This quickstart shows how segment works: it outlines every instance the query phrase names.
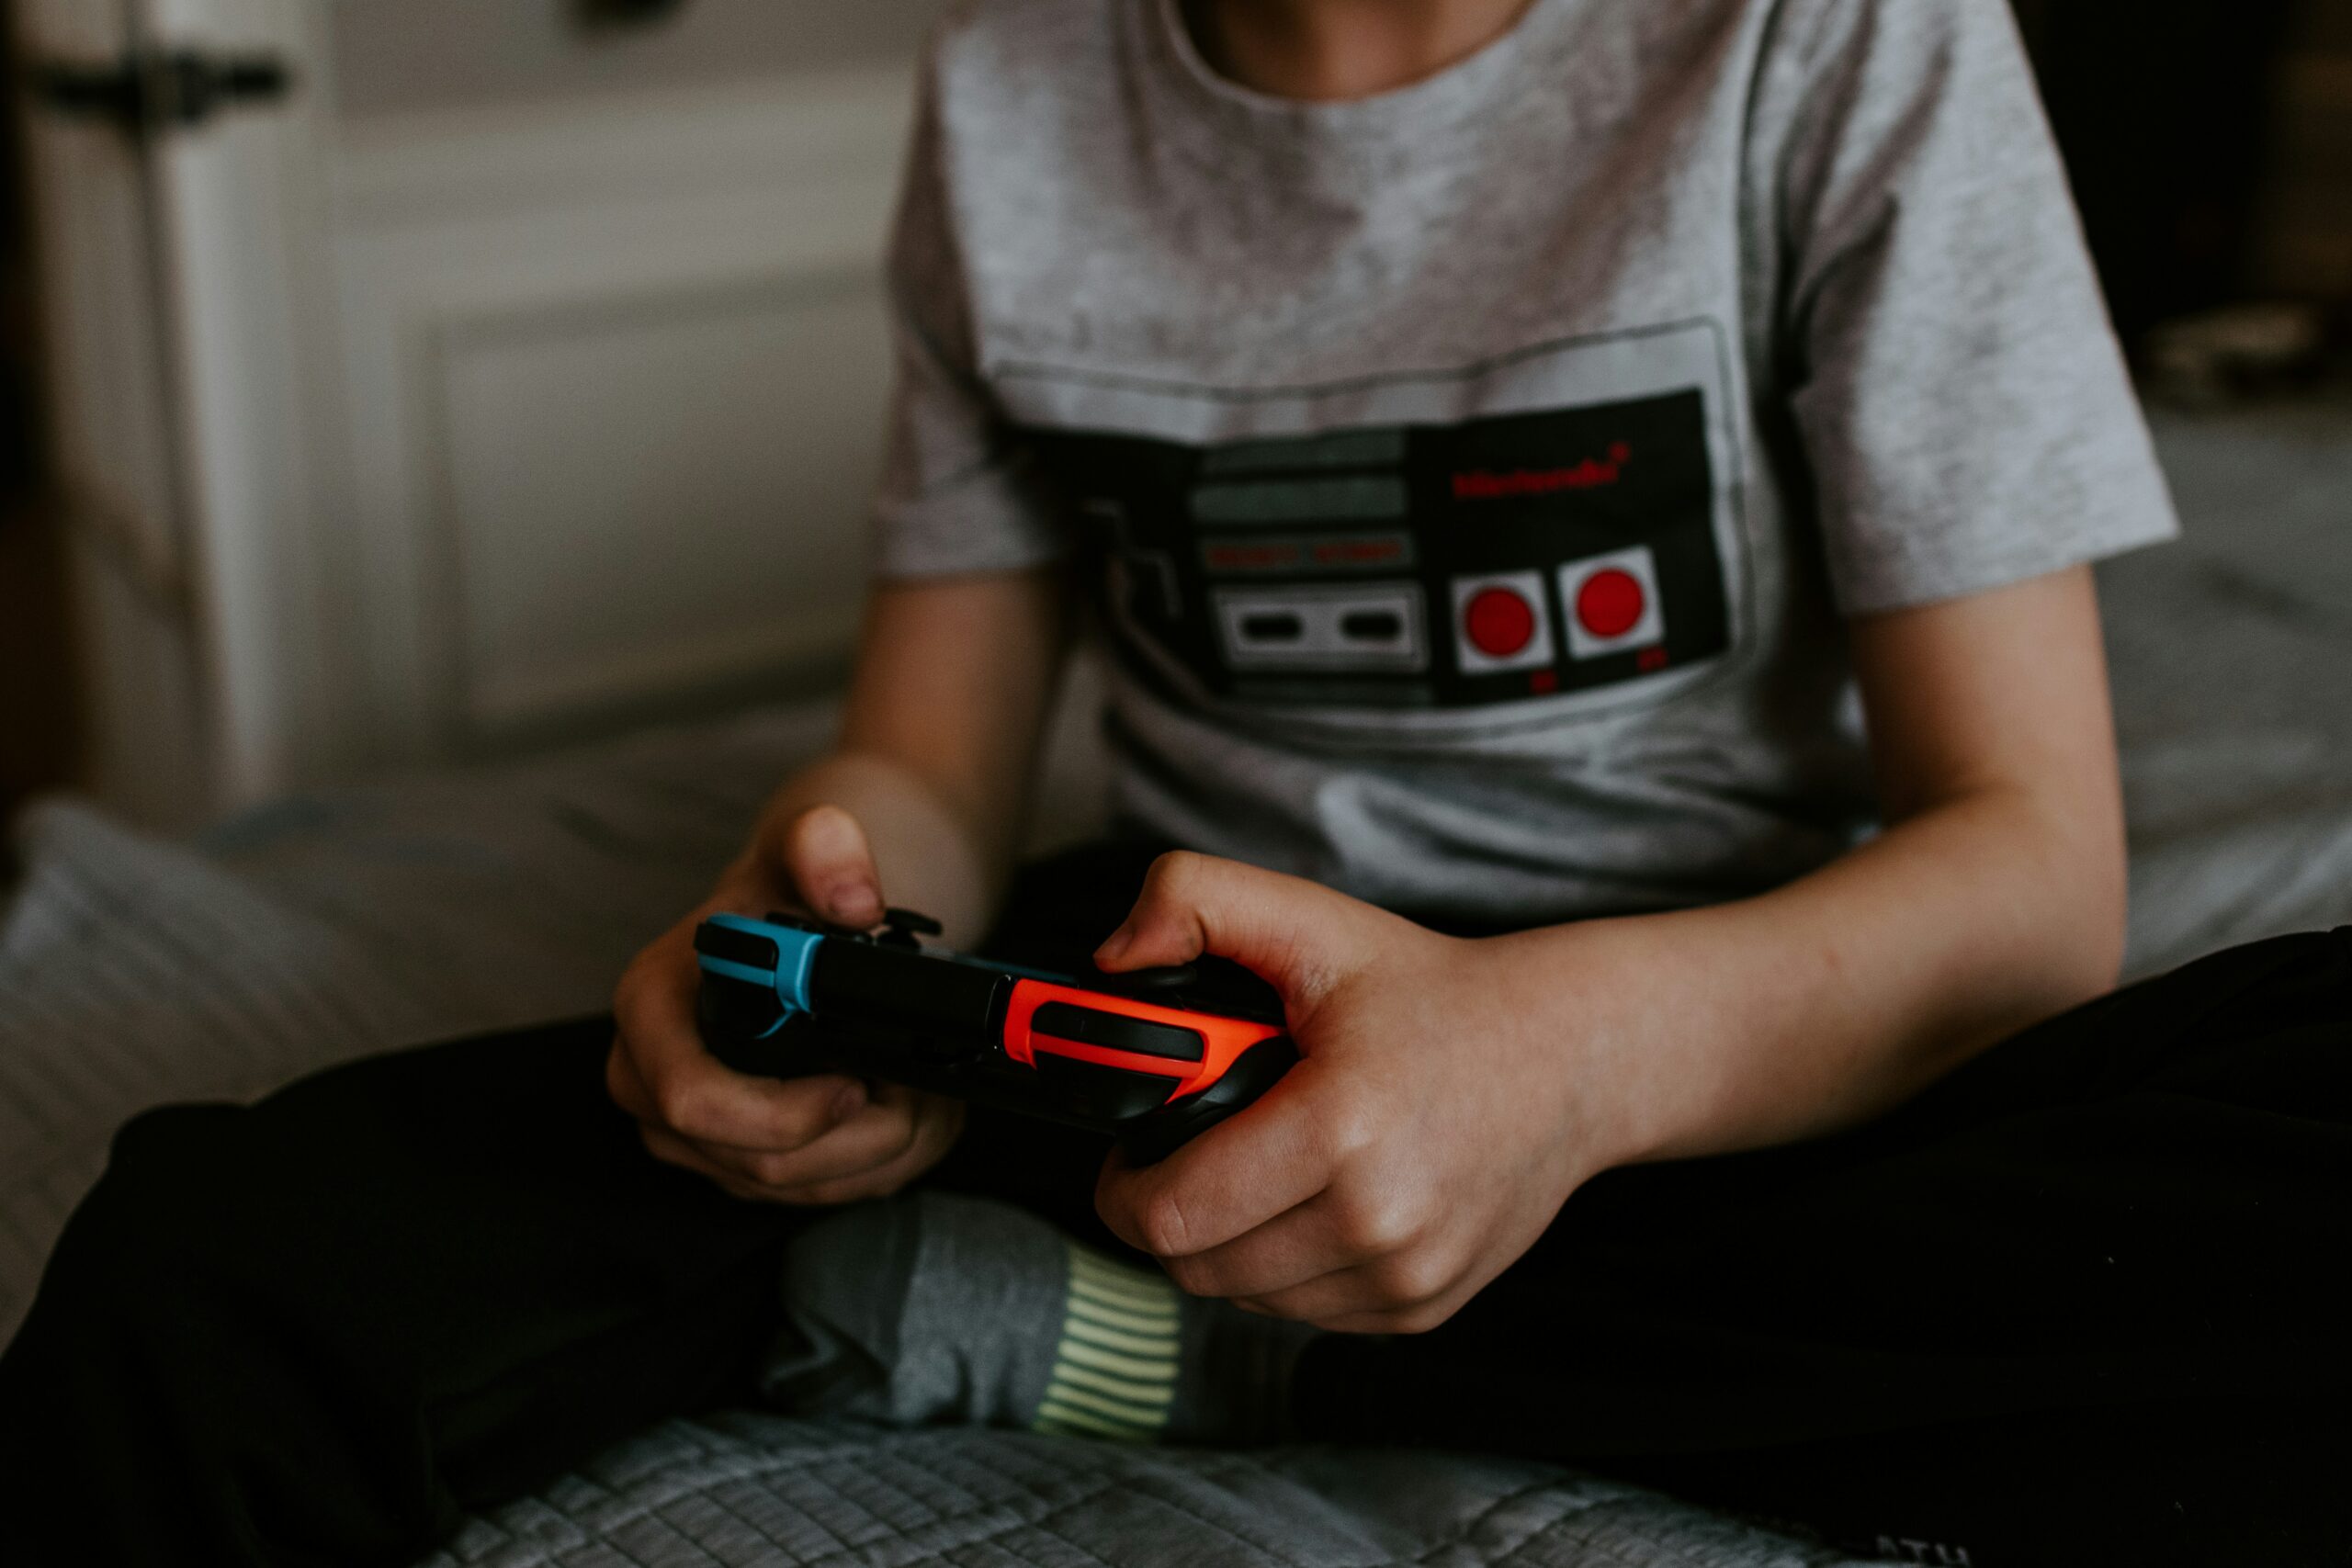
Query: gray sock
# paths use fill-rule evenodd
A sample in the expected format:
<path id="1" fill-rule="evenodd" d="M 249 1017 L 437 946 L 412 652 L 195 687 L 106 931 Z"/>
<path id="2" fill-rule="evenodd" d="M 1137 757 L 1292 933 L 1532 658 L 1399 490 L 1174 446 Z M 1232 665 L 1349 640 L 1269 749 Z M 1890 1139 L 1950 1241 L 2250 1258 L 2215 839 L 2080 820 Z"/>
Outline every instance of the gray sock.
<path id="1" fill-rule="evenodd" d="M 1290 1369 L 1311 1330 L 1182 1295 L 1161 1274 L 1079 1246 L 1046 1222 L 1010 1205 L 927 1191 L 846 1209 L 814 1226 L 788 1248 L 782 1286 L 787 1322 L 763 1371 L 763 1387 L 777 1403 L 804 1412 L 839 1414 L 902 1426 L 928 1423 L 985 1424 L 1117 1439 L 1246 1443 L 1272 1441 L 1285 1434 Z"/>

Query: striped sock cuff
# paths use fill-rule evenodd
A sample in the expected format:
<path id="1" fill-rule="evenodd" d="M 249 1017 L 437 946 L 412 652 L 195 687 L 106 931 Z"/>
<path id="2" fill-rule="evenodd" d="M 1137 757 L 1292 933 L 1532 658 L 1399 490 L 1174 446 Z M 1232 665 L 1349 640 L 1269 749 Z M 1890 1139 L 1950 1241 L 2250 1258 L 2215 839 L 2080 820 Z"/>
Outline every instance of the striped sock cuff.
<path id="1" fill-rule="evenodd" d="M 1151 1441 L 1165 1428 L 1173 1404 L 1180 1357 L 1180 1296 L 1170 1282 L 1156 1272 L 1122 1265 L 1070 1242 L 1065 1314 L 1050 1380 L 1031 1427 L 1039 1432 L 1135 1441 Z"/>

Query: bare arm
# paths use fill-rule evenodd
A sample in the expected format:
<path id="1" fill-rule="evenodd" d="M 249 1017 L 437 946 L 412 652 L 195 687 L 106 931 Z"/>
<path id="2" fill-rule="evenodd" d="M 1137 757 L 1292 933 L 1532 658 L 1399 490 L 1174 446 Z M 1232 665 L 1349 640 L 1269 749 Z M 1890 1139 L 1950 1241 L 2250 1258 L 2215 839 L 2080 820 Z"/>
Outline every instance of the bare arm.
<path id="1" fill-rule="evenodd" d="M 835 1202 L 892 1191 L 944 1154 L 961 1127 L 961 1108 L 937 1098 L 835 1076 L 782 1082 L 734 1074 L 711 1057 L 695 1032 L 694 927 L 710 911 L 798 908 L 849 925 L 877 921 L 885 897 L 940 917 L 956 941 L 970 941 L 983 930 L 1003 889 L 1021 831 L 1023 805 L 1066 639 L 1062 579 L 1042 571 L 883 586 L 873 596 L 842 735 L 833 751 L 782 785 L 708 899 L 638 955 L 616 990 L 616 1039 L 606 1067 L 613 1099 L 639 1121 L 648 1148 L 662 1159 L 705 1173 L 741 1196 L 790 1202 Z"/>
<path id="2" fill-rule="evenodd" d="M 1561 941 L 1619 942 L 1659 995 L 1682 998 L 1622 1043 L 1644 1088 L 1625 1156 L 1662 1158 L 1782 1141 L 1859 1121 L 1895 1104 L 1989 1043 L 2112 987 L 2121 962 L 2126 908 L 2124 834 L 2107 680 L 2092 575 L 2086 567 L 1962 600 L 1873 617 L 1852 626 L 1853 646 L 1887 828 L 1878 838 L 1817 873 L 1760 897 L 1715 908 L 1505 939 L 1536 1018 L 1565 1025 L 1563 998 L 1545 1007 L 1539 977 Z"/>
<path id="3" fill-rule="evenodd" d="M 1108 968 L 1186 962 L 1205 949 L 1247 963 L 1279 987 L 1305 1059 L 1258 1104 L 1151 1168 L 1105 1172 L 1100 1205 L 1119 1235 L 1160 1257 L 1182 1288 L 1341 1330 L 1413 1332 L 1443 1321 L 1532 1243 L 1583 1180 L 1615 1165 L 1748 1148 L 1825 1132 L 1886 1110 L 1996 1039 L 2109 987 L 2120 961 L 2125 891 L 2121 818 L 2095 595 L 2087 570 L 2074 570 L 1948 604 L 1874 617 L 1852 633 L 1889 825 L 1871 843 L 1775 893 L 1707 909 L 1570 924 L 1483 941 L 1452 940 L 1310 883 L 1201 856 L 1167 856 L 1100 959 Z"/>

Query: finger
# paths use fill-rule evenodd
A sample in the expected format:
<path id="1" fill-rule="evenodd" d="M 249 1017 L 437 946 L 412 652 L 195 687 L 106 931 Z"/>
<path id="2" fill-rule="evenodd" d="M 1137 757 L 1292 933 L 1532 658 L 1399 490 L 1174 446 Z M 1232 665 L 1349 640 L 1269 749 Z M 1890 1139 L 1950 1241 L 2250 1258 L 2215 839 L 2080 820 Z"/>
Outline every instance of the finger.
<path id="1" fill-rule="evenodd" d="M 658 1121 L 650 1089 L 637 1070 L 622 1038 L 616 1033 L 607 1056 L 605 1076 L 608 1096 L 622 1111 L 639 1122 L 653 1122 Z"/>
<path id="2" fill-rule="evenodd" d="M 1263 1315 L 1308 1324 L 1335 1333 L 1421 1333 L 1443 1321 L 1469 1297 L 1465 1292 L 1455 1302 L 1450 1291 L 1424 1301 L 1398 1302 L 1388 1296 L 1372 1272 L 1362 1266 L 1337 1271 L 1283 1291 L 1236 1300 L 1236 1304 Z"/>
<path id="3" fill-rule="evenodd" d="M 606 1062 L 606 1085 L 609 1096 L 619 1109 L 642 1124 L 662 1125 L 662 1116 L 651 1089 L 639 1071 L 623 1038 L 616 1035 Z M 861 1096 L 865 1087 L 857 1079 L 833 1075 L 829 1080 Z M 854 1113 L 848 1100 L 837 1100 L 836 1108 L 844 1115 Z M 796 1080 L 802 1083 L 816 1083 L 816 1078 Z"/>
<path id="4" fill-rule="evenodd" d="M 898 1156 L 841 1177 L 806 1184 L 777 1186 L 757 1181 L 718 1153 L 656 1126 L 640 1129 L 647 1148 L 659 1159 L 711 1179 L 732 1195 L 748 1201 L 798 1206 L 828 1206 L 892 1194 L 917 1178 L 944 1156 L 960 1133 L 964 1114 L 960 1103 L 925 1096 L 927 1102 L 912 1114 L 913 1133 Z"/>
<path id="5" fill-rule="evenodd" d="M 736 1198 L 757 1201 L 772 1201 L 775 1200 L 743 1177 L 713 1162 L 692 1144 L 657 1125 L 645 1124 L 639 1127 L 640 1139 L 650 1154 L 662 1162 L 708 1179 Z"/>
<path id="6" fill-rule="evenodd" d="M 871 928 L 881 920 L 885 908 L 879 879 L 867 837 L 856 818 L 841 807 L 825 805 L 812 807 L 793 819 L 785 829 L 782 860 L 796 889 L 810 910 L 823 919 L 856 929 Z"/>
<path id="7" fill-rule="evenodd" d="M 705 1144 L 705 1156 L 763 1187 L 780 1190 L 856 1176 L 899 1159 L 912 1145 L 920 1130 L 911 1091 L 881 1085 L 874 1091 L 876 1100 L 806 1145 L 787 1151 L 744 1149 Z"/>
<path id="8" fill-rule="evenodd" d="M 1097 1210 L 1107 1224 L 1127 1244 L 1162 1258 L 1188 1257 L 1223 1246 L 1314 1198 L 1328 1186 L 1335 1165 L 1327 1128 L 1318 1115 L 1310 1063 L 1300 1065 L 1247 1110 L 1208 1130 L 1158 1164 L 1137 1169 L 1114 1157 L 1106 1163 L 1098 1182 Z"/>
<path id="9" fill-rule="evenodd" d="M 1451 1321 L 1476 1294 L 1476 1290 L 1464 1290 L 1445 1294 L 1430 1302 L 1402 1308 L 1383 1308 L 1357 1314 L 1312 1314 L 1299 1320 L 1329 1332 L 1363 1335 L 1417 1335 L 1430 1332 Z"/>
<path id="10" fill-rule="evenodd" d="M 805 1145 L 858 1111 L 865 1101 L 858 1080 L 832 1076 L 785 1081 L 738 1074 L 717 1060 L 703 1044 L 695 1021 L 693 998 L 698 973 L 691 948 L 691 926 L 681 925 L 634 962 L 615 999 L 621 1043 L 635 1077 L 608 1069 L 608 1082 L 643 1097 L 631 1112 L 692 1140 L 778 1152 Z"/>
<path id="11" fill-rule="evenodd" d="M 1235 960 L 1291 996 L 1295 990 L 1315 991 L 1322 978 L 1309 954 L 1333 946 L 1327 934 L 1332 921 L 1351 921 L 1366 908 L 1309 882 L 1217 857 L 1177 851 L 1156 860 L 1126 919 L 1096 951 L 1095 963 L 1107 971 L 1186 964 L 1205 953 Z M 1317 938 L 1312 949 L 1301 938 L 1311 932 Z"/>
<path id="12" fill-rule="evenodd" d="M 654 1111 L 653 1121 L 693 1141 L 739 1149 L 781 1153 L 807 1147 L 865 1111 L 868 1093 L 861 1080 L 834 1074 L 784 1081 L 734 1073 L 706 1055 L 695 1042 L 692 1053 L 655 1054 L 639 1045 L 635 1059 L 648 1081 Z"/>
<path id="13" fill-rule="evenodd" d="M 1229 1241 L 1195 1255 L 1161 1259 L 1169 1278 L 1188 1294 L 1204 1298 L 1250 1299 L 1267 1297 L 1364 1263 L 1364 1254 L 1351 1245 L 1327 1190 Z"/>
<path id="14" fill-rule="evenodd" d="M 1235 1304 L 1262 1314 L 1307 1323 L 1337 1333 L 1423 1333 L 1450 1318 L 1475 1296 L 1490 1276 L 1442 1267 L 1428 1258 L 1397 1257 L 1340 1269 L 1280 1291 L 1235 1300 Z M 1418 1289 L 1399 1290 L 1399 1270 L 1418 1281 Z"/>
<path id="15" fill-rule="evenodd" d="M 961 1105 L 952 1101 L 939 1101 L 919 1113 L 914 1138 L 904 1155 L 887 1164 L 843 1178 L 784 1190 L 777 1194 L 779 1201 L 813 1206 L 829 1206 L 890 1195 L 922 1176 L 947 1154 L 960 1133 L 963 1120 Z"/>

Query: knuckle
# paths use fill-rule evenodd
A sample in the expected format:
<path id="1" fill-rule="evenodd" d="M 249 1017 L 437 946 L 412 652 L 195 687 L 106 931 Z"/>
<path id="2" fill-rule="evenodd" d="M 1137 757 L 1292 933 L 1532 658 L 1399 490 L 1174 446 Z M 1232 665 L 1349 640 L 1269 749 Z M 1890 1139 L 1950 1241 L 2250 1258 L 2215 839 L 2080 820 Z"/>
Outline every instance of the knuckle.
<path id="1" fill-rule="evenodd" d="M 693 1081 L 673 1073 L 653 1086 L 654 1107 L 666 1125 L 678 1133 L 691 1136 L 704 1122 L 707 1115 L 708 1100 Z"/>
<path id="2" fill-rule="evenodd" d="M 1374 1269 L 1372 1277 L 1385 1303 L 1410 1312 L 1421 1310 L 1430 1300 L 1441 1293 L 1450 1281 L 1451 1270 L 1444 1266 L 1444 1261 L 1427 1249 L 1410 1249 L 1388 1257 Z"/>
<path id="3" fill-rule="evenodd" d="M 1147 876 L 1148 890 L 1162 897 L 1171 899 L 1179 898 L 1198 883 L 1205 859 L 1194 852 L 1172 851 L 1162 853 L 1154 862 Z"/>
<path id="4" fill-rule="evenodd" d="M 1342 1239 L 1351 1247 L 1366 1254 L 1392 1254 L 1410 1241 L 1418 1230 L 1418 1216 L 1411 1203 L 1391 1193 L 1360 1188 L 1344 1190 L 1337 1199 L 1337 1220 Z"/>
<path id="5" fill-rule="evenodd" d="M 1148 1196 L 1137 1210 L 1136 1224 L 1147 1251 L 1162 1258 L 1178 1257 L 1186 1252 L 1189 1228 L 1182 1201 L 1173 1190 L 1161 1190 Z"/>
<path id="6" fill-rule="evenodd" d="M 767 1152 L 753 1155 L 741 1161 L 742 1170 L 753 1180 L 764 1187 L 775 1189 L 793 1185 L 796 1173 L 795 1163 L 788 1154 Z"/>
<path id="7" fill-rule="evenodd" d="M 1366 1154 L 1380 1139 L 1381 1113 L 1374 1097 L 1361 1089 L 1349 1089 L 1329 1094 L 1318 1122 L 1327 1155 L 1335 1164 L 1353 1160 Z"/>

